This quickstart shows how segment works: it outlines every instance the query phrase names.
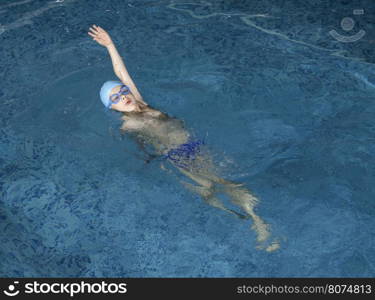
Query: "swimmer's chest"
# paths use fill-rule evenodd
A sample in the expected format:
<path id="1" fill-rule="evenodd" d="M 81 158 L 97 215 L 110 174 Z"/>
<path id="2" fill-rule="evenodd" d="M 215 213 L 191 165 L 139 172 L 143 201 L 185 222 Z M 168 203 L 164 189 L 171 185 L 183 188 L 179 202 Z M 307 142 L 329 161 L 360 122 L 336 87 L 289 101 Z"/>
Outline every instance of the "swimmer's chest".
<path id="1" fill-rule="evenodd" d="M 186 142 L 189 135 L 183 127 L 182 122 L 176 119 L 163 119 L 146 116 L 137 117 L 129 117 L 124 118 L 124 122 L 121 128 L 122 130 L 134 133 L 154 144 L 158 143 L 164 144 L 164 147 L 168 145 L 173 146 L 179 145 Z"/>
<path id="2" fill-rule="evenodd" d="M 122 130 L 137 133 L 147 133 L 147 132 L 155 134 L 160 133 L 164 130 L 165 130 L 167 123 L 166 121 L 161 121 L 160 119 L 152 117 L 146 116 L 135 116 L 133 117 L 124 117 L 123 119 L 124 121 L 121 128 Z"/>

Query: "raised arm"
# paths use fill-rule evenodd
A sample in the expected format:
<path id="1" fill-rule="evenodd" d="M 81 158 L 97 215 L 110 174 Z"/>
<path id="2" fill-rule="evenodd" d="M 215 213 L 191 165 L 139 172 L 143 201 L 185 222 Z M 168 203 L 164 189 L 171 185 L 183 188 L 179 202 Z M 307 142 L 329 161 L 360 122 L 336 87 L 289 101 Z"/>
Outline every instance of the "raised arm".
<path id="1" fill-rule="evenodd" d="M 111 38 L 107 32 L 99 26 L 93 25 L 89 30 L 88 34 L 97 42 L 101 45 L 107 48 L 111 58 L 113 66 L 114 71 L 117 76 L 125 85 L 129 86 L 132 93 L 137 100 L 145 104 L 146 104 L 134 83 L 127 70 L 125 64 L 123 60 L 119 54 Z"/>

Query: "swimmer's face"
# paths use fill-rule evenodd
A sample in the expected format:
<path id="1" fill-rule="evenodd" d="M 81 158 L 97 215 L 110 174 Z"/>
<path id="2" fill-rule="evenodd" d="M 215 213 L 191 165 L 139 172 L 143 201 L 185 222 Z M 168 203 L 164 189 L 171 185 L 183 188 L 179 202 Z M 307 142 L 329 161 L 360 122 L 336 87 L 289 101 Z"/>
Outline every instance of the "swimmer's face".
<path id="1" fill-rule="evenodd" d="M 120 100 L 118 103 L 114 104 L 111 105 L 111 109 L 122 112 L 130 112 L 135 111 L 138 109 L 138 105 L 136 100 L 133 94 L 130 92 L 129 94 L 120 96 Z M 117 93 L 120 91 L 121 85 L 114 87 L 111 91 L 110 95 Z"/>

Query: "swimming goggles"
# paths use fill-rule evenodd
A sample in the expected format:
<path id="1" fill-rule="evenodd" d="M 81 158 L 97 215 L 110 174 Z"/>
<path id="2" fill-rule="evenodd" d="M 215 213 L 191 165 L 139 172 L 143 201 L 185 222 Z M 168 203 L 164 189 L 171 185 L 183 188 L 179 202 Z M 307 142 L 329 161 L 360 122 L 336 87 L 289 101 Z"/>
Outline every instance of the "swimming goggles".
<path id="1" fill-rule="evenodd" d="M 113 104 L 117 104 L 120 100 L 121 99 L 120 96 L 122 95 L 126 95 L 130 93 L 130 90 L 128 86 L 124 85 L 122 85 L 119 92 L 111 95 L 110 98 L 109 98 L 112 103 Z"/>

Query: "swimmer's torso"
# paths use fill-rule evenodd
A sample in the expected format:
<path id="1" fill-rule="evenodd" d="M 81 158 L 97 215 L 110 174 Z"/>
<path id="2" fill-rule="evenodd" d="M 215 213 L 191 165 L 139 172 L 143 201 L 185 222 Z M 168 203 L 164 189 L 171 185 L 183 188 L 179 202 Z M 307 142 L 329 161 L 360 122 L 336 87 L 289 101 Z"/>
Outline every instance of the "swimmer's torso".
<path id="1" fill-rule="evenodd" d="M 138 138 L 147 143 L 152 145 L 159 154 L 164 154 L 170 150 L 188 141 L 189 137 L 189 133 L 184 129 L 182 121 L 168 116 L 154 109 L 141 113 L 128 114 L 121 117 L 124 122 L 121 128 L 123 131 L 135 133 Z"/>

